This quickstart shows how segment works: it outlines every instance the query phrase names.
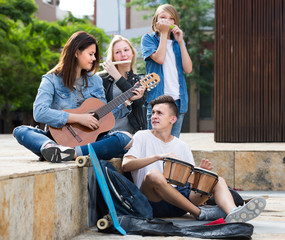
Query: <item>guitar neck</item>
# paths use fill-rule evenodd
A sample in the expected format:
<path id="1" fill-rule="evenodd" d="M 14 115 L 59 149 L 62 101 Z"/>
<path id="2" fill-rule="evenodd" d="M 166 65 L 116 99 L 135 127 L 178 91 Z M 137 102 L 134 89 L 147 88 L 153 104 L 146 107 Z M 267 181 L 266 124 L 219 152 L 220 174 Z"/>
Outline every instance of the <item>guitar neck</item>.
<path id="1" fill-rule="evenodd" d="M 109 113 L 117 107 L 126 101 L 126 100 L 135 95 L 132 91 L 136 88 L 142 85 L 138 84 L 129 89 L 125 92 L 113 99 L 105 105 L 98 109 L 93 113 L 95 113 L 95 117 L 99 119 L 103 118 L 103 117 Z"/>

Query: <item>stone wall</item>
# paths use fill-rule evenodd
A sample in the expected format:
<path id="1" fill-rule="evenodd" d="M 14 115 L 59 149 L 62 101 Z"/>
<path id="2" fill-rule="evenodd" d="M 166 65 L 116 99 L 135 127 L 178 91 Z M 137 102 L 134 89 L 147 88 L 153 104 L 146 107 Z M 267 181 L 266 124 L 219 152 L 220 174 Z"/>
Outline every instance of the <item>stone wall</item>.
<path id="1" fill-rule="evenodd" d="M 0 240 L 13 239 L 68 239 L 84 231 L 87 227 L 88 196 L 87 193 L 87 168 L 83 168 L 71 167 L 72 168 L 56 169 L 48 172 L 44 171 L 31 174 L 27 173 L 26 176 L 15 176 L 5 179 L 0 180 Z"/>
<path id="2" fill-rule="evenodd" d="M 30 171 L 1 176 L 0 179 L 0 240 L 21 239 L 69 239 L 88 228 L 87 214 L 88 210 L 88 194 L 87 190 L 88 174 L 88 168 L 78 168 L 74 163 L 50 164 L 52 163 L 33 161 L 18 161 L 14 162 L 8 167 L 10 161 L 3 161 L 2 167 L 6 166 L 6 171 L 13 167 L 13 169 L 20 169 L 24 166 Z M 212 161 L 214 168 L 214 172 L 225 178 L 229 186 L 239 189 L 246 190 L 272 190 L 277 191 L 285 189 L 285 179 L 284 175 L 285 169 L 285 151 L 193 151 L 194 158 L 197 166 L 202 158 L 207 158 Z M 113 163 L 118 168 L 117 164 L 120 166 L 121 159 L 117 159 Z M 42 170 L 34 170 L 40 168 Z"/>
<path id="3" fill-rule="evenodd" d="M 202 158 L 206 158 L 211 161 L 214 168 L 213 172 L 222 177 L 226 180 L 227 184 L 233 188 L 249 191 L 266 191 L 270 190 L 277 191 L 284 191 L 285 187 L 285 152 L 277 151 L 192 151 L 196 165 L 199 165 Z M 117 169 L 121 172 L 121 159 L 117 158 L 111 161 Z"/>
<path id="4" fill-rule="evenodd" d="M 193 151 L 193 155 L 197 165 L 199 164 L 202 158 L 208 158 L 213 164 L 214 168 L 214 172 L 225 179 L 229 186 L 237 189 L 246 190 L 265 190 L 284 191 L 285 187 L 285 151 L 214 151 Z"/>

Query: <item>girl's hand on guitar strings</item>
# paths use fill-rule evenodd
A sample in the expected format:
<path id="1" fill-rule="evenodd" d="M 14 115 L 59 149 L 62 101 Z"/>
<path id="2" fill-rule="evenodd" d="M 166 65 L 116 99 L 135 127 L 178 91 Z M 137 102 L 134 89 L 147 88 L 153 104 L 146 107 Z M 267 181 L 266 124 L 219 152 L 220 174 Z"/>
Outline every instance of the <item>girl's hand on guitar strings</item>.
<path id="1" fill-rule="evenodd" d="M 129 100 L 133 101 L 139 99 L 143 96 L 145 89 L 145 87 L 143 86 L 141 86 L 137 88 L 132 91 L 135 95 L 130 98 Z"/>
<path id="2" fill-rule="evenodd" d="M 80 115 L 78 119 L 79 119 L 78 123 L 84 126 L 90 128 L 88 129 L 94 130 L 98 129 L 100 124 L 99 125 L 99 121 L 94 117 L 94 113 L 88 113 L 84 114 L 77 114 Z"/>

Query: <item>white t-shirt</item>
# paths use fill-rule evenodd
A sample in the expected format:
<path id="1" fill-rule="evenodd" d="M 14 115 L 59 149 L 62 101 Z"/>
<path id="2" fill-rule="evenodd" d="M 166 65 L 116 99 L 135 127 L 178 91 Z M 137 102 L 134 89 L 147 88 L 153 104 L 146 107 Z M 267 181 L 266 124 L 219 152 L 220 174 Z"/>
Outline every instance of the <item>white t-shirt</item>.
<path id="1" fill-rule="evenodd" d="M 126 156 L 131 155 L 137 158 L 142 158 L 151 156 L 159 154 L 172 153 L 174 154 L 182 160 L 191 164 L 195 166 L 195 164 L 192 153 L 189 147 L 186 143 L 175 137 L 173 140 L 167 143 L 163 142 L 152 134 L 151 130 L 141 130 L 136 133 L 133 137 L 133 145 L 125 155 Z M 152 169 L 156 169 L 162 173 L 163 173 L 163 161 L 159 160 L 143 168 L 131 172 L 134 182 L 139 189 L 145 176 L 148 171 Z"/>
<path id="2" fill-rule="evenodd" d="M 167 40 L 166 56 L 165 57 L 163 64 L 164 87 L 164 94 L 172 96 L 175 100 L 179 99 L 179 85 L 178 74 L 175 55 L 173 49 L 173 41 L 171 40 Z"/>

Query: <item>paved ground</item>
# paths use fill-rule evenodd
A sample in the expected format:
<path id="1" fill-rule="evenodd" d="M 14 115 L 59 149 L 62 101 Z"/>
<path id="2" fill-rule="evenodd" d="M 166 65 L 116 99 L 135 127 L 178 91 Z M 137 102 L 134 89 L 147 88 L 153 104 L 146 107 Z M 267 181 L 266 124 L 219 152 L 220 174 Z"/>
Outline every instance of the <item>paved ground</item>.
<path id="1" fill-rule="evenodd" d="M 71 162 L 57 165 L 45 162 L 38 163 L 36 156 L 18 144 L 12 135 L 0 135 L 0 179 L 14 177 L 12 176 L 24 174 L 28 171 L 39 171 L 44 170 L 51 171 L 55 168 L 64 168 L 66 165 L 75 164 Z M 254 226 L 253 240 L 269 239 L 278 240 L 285 239 L 285 188 L 284 191 L 249 192 L 243 191 L 239 193 L 245 198 L 264 195 L 268 196 L 267 205 L 264 212 L 257 218 L 249 222 Z M 213 139 L 213 134 L 204 133 L 202 134 L 197 134 L 182 134 L 181 138 L 189 144 L 192 150 L 202 150 L 206 151 L 219 150 L 228 150 L 232 149 L 272 151 L 284 151 L 285 147 L 285 143 L 253 143 L 241 144 L 219 143 L 215 143 Z M 98 233 L 97 228 L 90 228 L 89 230 L 72 239 L 74 240 L 85 239 L 141 239 L 163 239 L 166 237 L 149 237 L 135 236 L 131 235 L 123 237 L 119 235 L 114 235 Z M 193 219 L 188 220 L 184 218 L 174 220 L 178 222 L 187 225 L 187 222 L 192 221 L 193 223 Z M 192 238 L 176 237 L 168 237 L 168 239 L 190 239 Z"/>
<path id="2" fill-rule="evenodd" d="M 267 205 L 264 212 L 260 216 L 253 220 L 248 222 L 254 226 L 254 232 L 252 236 L 252 240 L 278 240 L 285 239 L 285 191 L 279 192 L 272 192 L 268 191 L 262 192 L 251 192 L 244 191 L 239 193 L 245 198 L 256 196 L 268 196 Z M 87 231 L 72 239 L 74 240 L 103 239 L 140 239 L 165 239 L 165 237 L 146 237 L 134 235 L 121 236 L 121 235 L 99 233 L 96 227 L 92 227 Z M 187 220 L 187 218 L 174 219 L 173 221 L 180 224 L 187 226 L 187 224 L 191 223 L 191 225 L 196 224 L 201 224 L 204 222 L 200 222 L 194 221 L 190 216 L 190 220 Z M 196 239 L 198 238 L 182 237 L 167 237 L 167 239 Z"/>

